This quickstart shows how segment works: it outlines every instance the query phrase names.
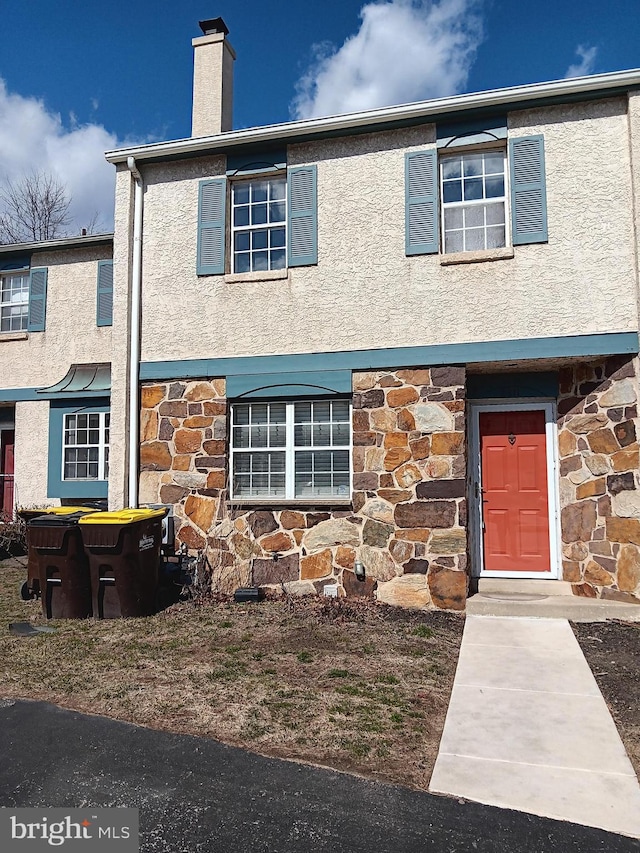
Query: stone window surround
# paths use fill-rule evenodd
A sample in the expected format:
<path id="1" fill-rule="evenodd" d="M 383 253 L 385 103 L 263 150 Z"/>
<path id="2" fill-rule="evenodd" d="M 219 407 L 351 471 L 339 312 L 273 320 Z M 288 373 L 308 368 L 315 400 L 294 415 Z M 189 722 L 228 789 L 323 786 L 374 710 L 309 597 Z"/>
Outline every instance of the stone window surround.
<path id="1" fill-rule="evenodd" d="M 273 270 L 257 271 L 242 273 L 227 273 L 224 277 L 225 282 L 230 284 L 239 283 L 264 282 L 286 280 L 289 278 L 289 268 L 286 267 L 282 269 Z"/>
<path id="2" fill-rule="evenodd" d="M 10 332 L 0 333 L 0 342 L 7 342 L 25 340 L 29 339 L 29 333 L 25 331 L 20 332 Z"/>
<path id="3" fill-rule="evenodd" d="M 477 263 L 513 259 L 515 255 L 514 250 L 512 246 L 478 251 L 440 254 L 438 263 L 442 266 Z"/>
<path id="4" fill-rule="evenodd" d="M 248 508 L 269 506 L 278 507 L 296 507 L 306 509 L 313 509 L 320 506 L 324 509 L 332 507 L 345 508 L 351 507 L 354 504 L 351 498 L 342 499 L 337 497 L 325 498 L 315 498 L 311 500 L 303 498 L 295 499 L 276 498 L 267 499 L 251 498 L 228 498 L 226 502 L 228 507 L 231 509 L 239 506 Z"/>

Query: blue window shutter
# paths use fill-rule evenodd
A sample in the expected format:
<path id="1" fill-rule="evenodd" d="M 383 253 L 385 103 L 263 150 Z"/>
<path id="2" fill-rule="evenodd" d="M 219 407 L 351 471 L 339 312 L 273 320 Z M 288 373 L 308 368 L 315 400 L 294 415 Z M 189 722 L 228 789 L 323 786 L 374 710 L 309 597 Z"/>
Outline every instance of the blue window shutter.
<path id="1" fill-rule="evenodd" d="M 226 177 L 217 179 L 201 181 L 199 185 L 198 220 L 197 263 L 197 275 L 219 275 L 225 273 L 225 255 L 226 233 L 225 229 L 226 211 Z"/>
<path id="2" fill-rule="evenodd" d="M 287 230 L 288 258 L 288 266 L 301 266 L 318 264 L 317 235 L 317 169 L 315 165 L 289 168 L 287 184 L 288 200 L 288 226 Z"/>
<path id="3" fill-rule="evenodd" d="M 113 262 L 109 260 L 98 261 L 97 282 L 97 326 L 111 326 L 113 319 Z"/>
<path id="4" fill-rule="evenodd" d="M 46 310 L 47 284 L 48 268 L 32 268 L 30 274 L 28 328 L 28 332 L 45 332 Z"/>
<path id="5" fill-rule="evenodd" d="M 405 251 L 407 255 L 438 253 L 439 249 L 438 224 L 438 172 L 437 149 L 422 151 L 405 154 Z"/>
<path id="6" fill-rule="evenodd" d="M 542 135 L 510 139 L 509 143 L 512 219 L 512 240 L 514 245 L 547 242 L 548 238 L 547 224 L 544 140 Z"/>

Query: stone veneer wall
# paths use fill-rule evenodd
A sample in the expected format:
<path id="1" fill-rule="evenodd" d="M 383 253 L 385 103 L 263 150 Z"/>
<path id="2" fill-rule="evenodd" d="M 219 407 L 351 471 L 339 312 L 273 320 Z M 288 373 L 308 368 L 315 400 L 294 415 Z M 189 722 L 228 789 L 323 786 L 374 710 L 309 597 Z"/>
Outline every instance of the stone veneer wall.
<path id="1" fill-rule="evenodd" d="M 140 452 L 140 502 L 173 504 L 176 521 L 176 539 L 192 550 L 201 550 L 207 547 L 209 531 L 214 527 L 223 503 L 226 485 L 227 402 L 225 398 L 225 379 L 216 378 L 210 380 L 143 385 L 141 389 Z"/>
<path id="2" fill-rule="evenodd" d="M 310 504 L 271 508 L 242 506 L 227 501 L 227 409 L 224 379 L 144 385 L 141 392 L 141 501 L 171 503 L 175 508 L 177 539 L 193 550 L 207 550 L 216 586 L 226 592 L 250 583 L 301 593 L 321 592 L 326 584 L 337 584 L 341 595 L 377 595 L 379 600 L 404 606 L 464 609 L 467 592 L 465 370 L 457 366 L 353 374 L 353 492 L 351 506 L 327 508 Z M 360 583 L 352 572 L 356 558 L 364 563 L 368 579 Z"/>
<path id="3" fill-rule="evenodd" d="M 561 370 L 558 410 L 560 473 L 561 531 L 563 558 L 563 579 L 572 583 L 576 595 L 632 601 L 640 601 L 640 497 L 637 398 L 638 394 L 637 359 L 629 357 L 615 357 Z"/>

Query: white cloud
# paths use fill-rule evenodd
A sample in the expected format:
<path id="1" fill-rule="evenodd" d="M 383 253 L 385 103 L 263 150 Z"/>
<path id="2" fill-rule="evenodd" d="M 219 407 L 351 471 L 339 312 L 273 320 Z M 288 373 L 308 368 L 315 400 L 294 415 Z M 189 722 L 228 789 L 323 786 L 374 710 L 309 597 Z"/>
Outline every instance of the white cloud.
<path id="1" fill-rule="evenodd" d="M 596 58 L 598 50 L 597 46 L 588 47 L 584 45 L 579 45 L 575 52 L 580 61 L 570 65 L 565 74 L 565 78 L 570 78 L 584 76 L 593 73 Z"/>
<path id="2" fill-rule="evenodd" d="M 77 233 L 90 222 L 97 212 L 102 230 L 112 230 L 113 223 L 115 169 L 104 158 L 104 151 L 116 147 L 120 144 L 116 136 L 97 124 L 79 125 L 71 114 L 69 127 L 64 125 L 60 116 L 49 111 L 41 100 L 9 92 L 4 81 L 0 78 L 0 182 L 20 180 L 24 175 L 35 171 L 48 173 L 55 177 L 67 190 L 72 199 L 70 233 Z"/>
<path id="3" fill-rule="evenodd" d="M 314 62 L 298 82 L 291 112 L 295 118 L 308 118 L 363 110 L 424 99 L 442 97 L 459 92 L 464 88 L 476 50 L 482 39 L 481 0 L 388 0 L 366 4 L 360 11 L 361 25 L 357 33 L 348 38 L 340 48 L 326 44 L 314 46 Z"/>

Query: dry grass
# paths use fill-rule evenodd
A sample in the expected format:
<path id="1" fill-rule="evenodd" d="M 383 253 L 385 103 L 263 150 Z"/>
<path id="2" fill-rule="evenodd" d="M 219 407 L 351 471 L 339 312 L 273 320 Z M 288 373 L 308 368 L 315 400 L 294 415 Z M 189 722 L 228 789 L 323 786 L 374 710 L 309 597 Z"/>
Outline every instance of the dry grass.
<path id="1" fill-rule="evenodd" d="M 437 751 L 454 675 L 464 618 L 448 613 L 410 613 L 362 601 L 292 599 L 251 605 L 184 602 L 147 619 L 66 621 L 52 622 L 56 633 L 22 639 L 7 633 L 8 622 L 28 620 L 37 625 L 45 624 L 38 602 L 21 602 L 17 592 L 26 570 L 7 563 L 0 565 L 0 669 L 3 696 L 37 699 L 150 727 L 210 737 L 269 755 L 302 760 L 421 788 L 427 786 Z"/>

